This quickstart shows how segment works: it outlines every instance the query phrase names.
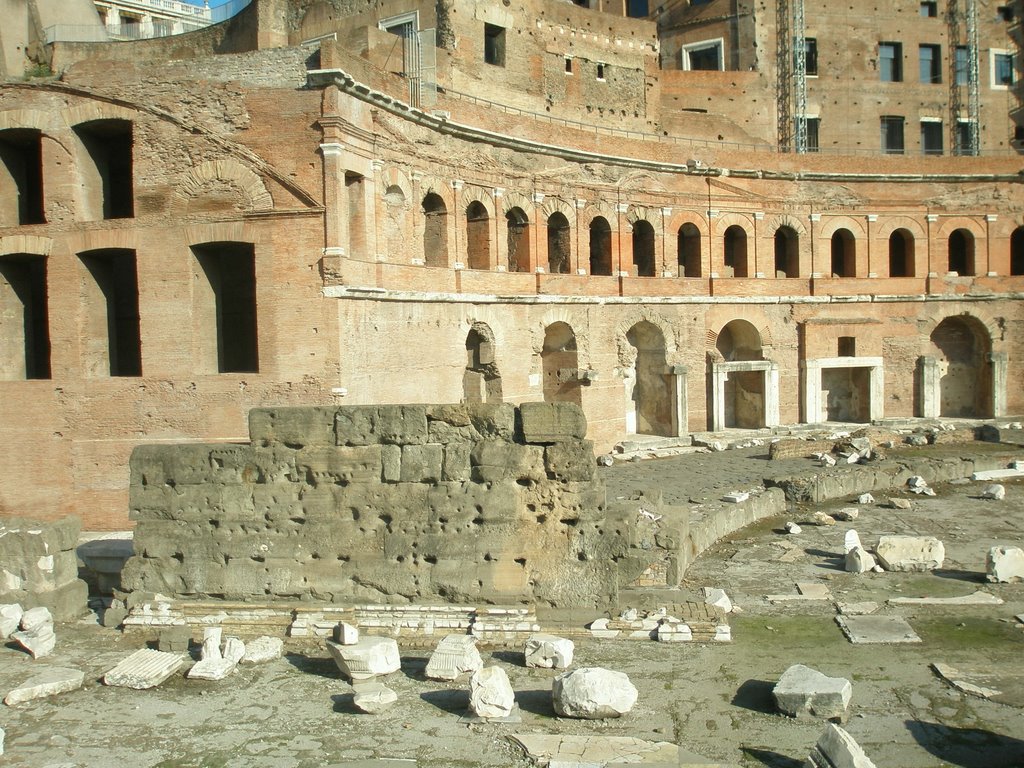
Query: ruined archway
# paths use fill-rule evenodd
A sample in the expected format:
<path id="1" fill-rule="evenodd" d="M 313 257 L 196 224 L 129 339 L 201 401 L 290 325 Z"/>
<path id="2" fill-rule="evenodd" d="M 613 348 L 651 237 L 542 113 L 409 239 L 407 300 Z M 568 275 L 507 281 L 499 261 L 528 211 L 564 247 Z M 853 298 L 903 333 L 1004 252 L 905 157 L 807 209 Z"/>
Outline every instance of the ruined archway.
<path id="1" fill-rule="evenodd" d="M 667 436 L 673 436 L 673 414 L 675 403 L 666 358 L 666 347 L 663 332 L 650 321 L 641 321 L 632 326 L 625 336 L 635 355 L 630 398 L 633 413 L 627 415 L 627 430 L 634 433 Z"/>
<path id="2" fill-rule="evenodd" d="M 590 274 L 612 276 L 611 233 L 611 229 L 609 223 L 604 217 L 598 216 L 591 221 L 589 229 L 589 252 Z"/>
<path id="3" fill-rule="evenodd" d="M 502 386 L 500 374 L 496 363 L 494 338 L 491 330 L 485 323 L 475 323 L 468 332 L 465 343 L 467 360 L 463 381 L 463 403 L 502 403 Z"/>
<path id="4" fill-rule="evenodd" d="M 568 220 L 561 212 L 556 211 L 549 216 L 547 223 L 548 271 L 553 274 L 566 274 L 570 272 L 570 260 L 571 250 L 570 227 Z"/>
<path id="5" fill-rule="evenodd" d="M 988 418 L 993 416 L 991 345 L 988 330 L 975 317 L 945 317 L 930 334 L 930 354 L 935 366 L 934 377 L 937 387 L 938 415 L 945 417 Z"/>
<path id="6" fill-rule="evenodd" d="M 542 361 L 544 402 L 569 402 L 580 405 L 582 401 L 580 384 L 578 374 L 578 351 L 576 337 L 571 326 L 564 322 L 559 321 L 547 326 L 541 355 Z"/>
<path id="7" fill-rule="evenodd" d="M 728 323 L 719 334 L 716 341 L 716 351 L 723 362 L 714 364 L 713 381 L 716 410 L 719 414 L 715 428 L 758 429 L 768 424 L 766 399 L 772 384 L 768 375 L 771 370 L 771 364 L 764 360 L 761 337 L 756 327 L 746 320 L 737 319 Z"/>
<path id="8" fill-rule="evenodd" d="M 530 225 L 528 216 L 521 208 L 515 207 L 506 212 L 507 232 L 507 251 L 508 255 L 507 268 L 509 272 L 526 272 L 530 270 Z"/>

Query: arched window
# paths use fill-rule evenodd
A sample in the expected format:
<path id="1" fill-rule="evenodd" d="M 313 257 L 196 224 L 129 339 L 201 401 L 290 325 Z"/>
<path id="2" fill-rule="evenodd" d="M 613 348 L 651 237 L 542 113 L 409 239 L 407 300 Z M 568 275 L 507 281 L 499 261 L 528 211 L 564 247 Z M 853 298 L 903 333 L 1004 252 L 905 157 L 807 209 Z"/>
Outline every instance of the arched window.
<path id="1" fill-rule="evenodd" d="M 856 277 L 856 242 L 852 233 L 848 229 L 842 228 L 834 232 L 831 239 L 831 267 L 830 271 L 832 277 Z"/>
<path id="2" fill-rule="evenodd" d="M 655 244 L 655 233 L 652 225 L 647 220 L 637 220 L 633 225 L 632 239 L 633 249 L 633 262 L 636 268 L 637 277 L 654 277 L 656 273 Z"/>
<path id="3" fill-rule="evenodd" d="M 781 226 L 776 231 L 774 237 L 774 248 L 775 276 L 779 278 L 794 278 L 799 277 L 799 234 L 789 226 Z"/>
<path id="4" fill-rule="evenodd" d="M 1024 227 L 1017 227 L 1013 232 L 1010 239 L 1010 274 L 1016 276 L 1024 275 Z"/>
<path id="5" fill-rule="evenodd" d="M 914 237 L 908 230 L 900 228 L 894 231 L 889 237 L 889 277 L 914 277 Z"/>
<path id="6" fill-rule="evenodd" d="M 555 274 L 565 274 L 570 272 L 571 245 L 570 234 L 570 226 L 566 217 L 561 213 L 556 211 L 547 220 L 548 272 Z"/>
<path id="7" fill-rule="evenodd" d="M 447 266 L 447 209 L 443 199 L 435 193 L 429 193 L 424 197 L 422 205 L 424 217 L 423 244 L 423 253 L 424 263 L 428 266 Z"/>
<path id="8" fill-rule="evenodd" d="M 679 229 L 677 237 L 679 277 L 701 277 L 701 237 L 699 229 L 693 223 L 686 223 Z"/>
<path id="9" fill-rule="evenodd" d="M 590 271 L 591 275 L 612 275 L 611 240 L 611 229 L 607 220 L 599 216 L 592 220 L 590 227 L 589 251 Z"/>
<path id="10" fill-rule="evenodd" d="M 466 209 L 467 227 L 467 264 L 470 269 L 489 269 L 490 240 L 490 224 L 488 214 L 484 205 L 478 201 L 472 201 Z"/>
<path id="11" fill-rule="evenodd" d="M 956 229 L 950 235 L 948 241 L 948 264 L 947 268 L 949 272 L 955 272 L 961 276 L 972 276 L 976 274 L 975 267 L 975 251 L 973 234 L 967 229 Z"/>
<path id="12" fill-rule="evenodd" d="M 732 277 L 748 277 L 747 238 L 745 230 L 737 225 L 732 225 L 725 230 L 723 241 L 725 275 Z"/>
<path id="13" fill-rule="evenodd" d="M 530 270 L 530 229 L 528 216 L 521 208 L 515 207 L 506 212 L 508 261 L 507 268 L 509 272 L 526 272 Z"/>

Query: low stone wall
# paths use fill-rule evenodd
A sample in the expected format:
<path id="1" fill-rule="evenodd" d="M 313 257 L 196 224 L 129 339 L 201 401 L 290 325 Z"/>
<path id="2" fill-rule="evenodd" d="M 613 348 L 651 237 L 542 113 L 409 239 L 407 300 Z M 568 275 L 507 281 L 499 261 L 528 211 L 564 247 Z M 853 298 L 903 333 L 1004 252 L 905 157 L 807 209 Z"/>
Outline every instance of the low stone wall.
<path id="1" fill-rule="evenodd" d="M 405 405 L 261 409 L 250 412 L 250 445 L 142 445 L 131 454 L 131 517 L 136 520 L 135 553 L 121 575 L 127 592 L 160 593 L 173 597 L 219 597 L 236 600 L 305 599 L 349 604 L 368 601 L 478 603 L 601 608 L 615 605 L 622 563 L 625 584 L 651 563 L 672 556 L 637 532 L 637 515 L 606 513 L 604 485 L 596 476 L 594 456 L 581 409 L 571 404 L 528 403 L 520 405 Z"/>
<path id="2" fill-rule="evenodd" d="M 70 620 L 86 612 L 88 592 L 86 583 L 78 578 L 76 547 L 81 522 L 75 517 L 66 517 L 56 521 L 43 522 L 26 518 L 0 518 L 0 604 L 20 604 L 24 609 L 47 607 L 56 620 Z"/>

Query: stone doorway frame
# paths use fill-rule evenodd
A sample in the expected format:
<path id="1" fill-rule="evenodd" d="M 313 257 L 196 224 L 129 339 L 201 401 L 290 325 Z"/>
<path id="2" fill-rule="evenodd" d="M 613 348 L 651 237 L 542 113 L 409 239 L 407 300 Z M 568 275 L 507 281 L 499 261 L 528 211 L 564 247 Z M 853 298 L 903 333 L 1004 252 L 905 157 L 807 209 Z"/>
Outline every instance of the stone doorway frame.
<path id="1" fill-rule="evenodd" d="M 763 413 L 765 429 L 780 425 L 779 396 L 779 365 L 769 360 L 756 360 L 752 361 L 712 362 L 712 421 L 711 428 L 714 433 L 731 429 L 725 425 L 725 388 L 729 373 L 759 371 L 763 373 L 764 403 Z"/>
<path id="2" fill-rule="evenodd" d="M 803 411 L 804 423 L 824 423 L 828 420 L 822 390 L 822 372 L 831 369 L 869 369 L 869 386 L 868 423 L 884 417 L 884 362 L 882 357 L 835 357 L 812 359 L 801 361 L 801 367 L 803 371 Z"/>

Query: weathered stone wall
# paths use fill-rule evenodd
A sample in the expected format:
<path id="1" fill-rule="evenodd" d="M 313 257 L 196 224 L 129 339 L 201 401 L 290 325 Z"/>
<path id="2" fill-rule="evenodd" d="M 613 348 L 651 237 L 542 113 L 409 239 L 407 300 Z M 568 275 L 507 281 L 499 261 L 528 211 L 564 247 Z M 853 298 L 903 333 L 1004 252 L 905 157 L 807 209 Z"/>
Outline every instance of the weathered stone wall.
<path id="1" fill-rule="evenodd" d="M 621 560 L 627 580 L 667 554 L 635 534 L 636 518 L 606 514 L 603 483 L 596 478 L 594 456 L 582 411 L 576 405 L 528 403 L 521 405 L 406 405 L 260 409 L 250 412 L 250 445 L 171 445 L 138 447 L 131 459 L 131 515 L 136 522 L 135 553 L 121 576 L 125 590 L 184 596 L 221 596 L 231 599 L 301 598 L 334 601 L 534 603 L 557 607 L 596 607 L 614 604 Z"/>
<path id="2" fill-rule="evenodd" d="M 66 620 L 78 617 L 85 612 L 88 592 L 86 583 L 78 578 L 76 547 L 80 524 L 78 518 L 69 516 L 54 522 L 42 522 L 34 519 L 11 517 L 0 522 L 0 604 L 19 604 L 25 609 L 47 607 L 57 620 Z"/>

